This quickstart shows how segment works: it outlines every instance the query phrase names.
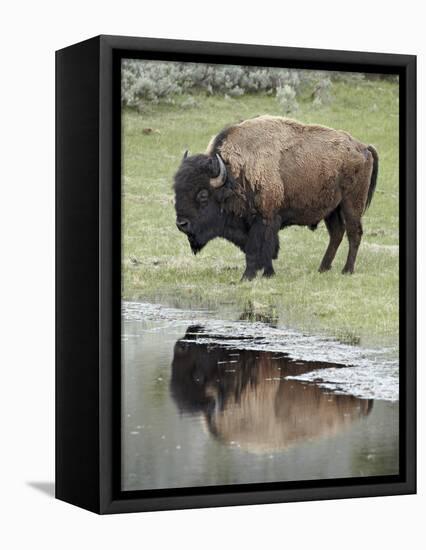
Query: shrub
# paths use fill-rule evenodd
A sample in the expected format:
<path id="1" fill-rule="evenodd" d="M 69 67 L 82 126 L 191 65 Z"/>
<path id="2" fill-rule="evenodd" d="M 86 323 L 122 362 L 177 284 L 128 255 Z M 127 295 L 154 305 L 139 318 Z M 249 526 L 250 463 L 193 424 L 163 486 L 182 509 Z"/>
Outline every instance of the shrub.
<path id="1" fill-rule="evenodd" d="M 296 97 L 296 89 L 288 84 L 286 84 L 277 88 L 276 96 L 279 103 L 284 112 L 284 113 L 288 114 L 297 110 L 299 106 Z"/>
<path id="2" fill-rule="evenodd" d="M 128 59 L 122 61 L 122 105 L 142 109 L 145 103 L 173 102 L 173 98 L 181 94 L 190 94 L 202 92 L 213 95 L 222 95 L 228 97 L 239 97 L 246 94 L 263 92 L 270 95 L 274 93 L 283 110 L 287 113 L 297 110 L 299 101 L 311 101 L 316 105 L 322 105 L 331 101 L 332 82 L 345 81 L 353 82 L 365 78 L 362 73 L 329 72 L 323 71 L 225 65 L 137 60 Z M 190 102 L 180 104 L 186 109 L 196 105 Z"/>
<path id="3" fill-rule="evenodd" d="M 330 78 L 326 77 L 319 80 L 316 84 L 312 93 L 311 97 L 314 106 L 320 106 L 325 104 L 329 104 L 331 101 L 331 86 L 332 84 Z"/>

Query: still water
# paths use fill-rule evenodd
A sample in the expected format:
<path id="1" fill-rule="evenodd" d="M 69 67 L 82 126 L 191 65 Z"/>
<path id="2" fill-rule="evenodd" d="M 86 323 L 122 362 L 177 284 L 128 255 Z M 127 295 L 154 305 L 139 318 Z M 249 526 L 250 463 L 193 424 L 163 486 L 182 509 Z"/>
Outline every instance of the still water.
<path id="1" fill-rule="evenodd" d="M 123 490 L 156 489 L 276 481 L 319 479 L 398 474 L 398 390 L 397 363 L 381 350 L 370 351 L 328 340 L 321 340 L 263 324 L 213 320 L 207 313 L 172 310 L 148 304 L 126 304 L 122 324 L 122 486 Z"/>

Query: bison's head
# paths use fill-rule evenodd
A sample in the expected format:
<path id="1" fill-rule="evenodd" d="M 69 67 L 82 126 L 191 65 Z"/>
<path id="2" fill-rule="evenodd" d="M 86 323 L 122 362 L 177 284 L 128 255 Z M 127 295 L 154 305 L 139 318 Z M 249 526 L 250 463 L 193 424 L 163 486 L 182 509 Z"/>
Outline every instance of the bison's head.
<path id="1" fill-rule="evenodd" d="M 226 195 L 226 190 L 224 186 L 227 177 L 226 168 L 223 161 L 218 155 L 212 156 L 202 155 L 189 156 L 186 152 L 174 179 L 176 222 L 178 229 L 187 235 L 192 250 L 195 255 L 211 240 L 223 234 L 224 216 L 222 205 Z"/>

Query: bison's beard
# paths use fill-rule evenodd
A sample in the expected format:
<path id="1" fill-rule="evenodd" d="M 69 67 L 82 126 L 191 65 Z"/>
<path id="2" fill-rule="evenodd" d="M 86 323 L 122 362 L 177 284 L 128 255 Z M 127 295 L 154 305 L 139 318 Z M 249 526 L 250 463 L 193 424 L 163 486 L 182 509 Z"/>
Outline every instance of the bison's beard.
<path id="1" fill-rule="evenodd" d="M 195 255 L 202 250 L 209 242 L 217 237 L 221 236 L 222 232 L 218 223 L 213 224 L 208 224 L 204 226 L 199 226 L 193 227 L 193 230 L 189 233 L 187 233 L 187 237 L 192 251 Z"/>
<path id="2" fill-rule="evenodd" d="M 188 240 L 192 251 L 194 255 L 195 255 L 203 249 L 206 243 L 201 243 L 192 235 L 188 235 Z"/>

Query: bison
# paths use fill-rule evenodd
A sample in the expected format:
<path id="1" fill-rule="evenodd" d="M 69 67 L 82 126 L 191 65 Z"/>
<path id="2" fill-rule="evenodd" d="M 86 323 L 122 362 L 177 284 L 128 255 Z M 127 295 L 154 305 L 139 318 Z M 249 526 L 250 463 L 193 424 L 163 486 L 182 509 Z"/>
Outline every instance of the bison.
<path id="1" fill-rule="evenodd" d="M 357 141 L 347 132 L 313 124 L 305 124 L 289 119 L 264 115 L 244 121 L 224 129 L 212 139 L 205 154 L 189 156 L 187 151 L 174 178 L 176 221 L 177 228 L 187 235 L 192 250 L 195 255 L 212 239 L 221 237 L 232 242 L 246 254 L 246 267 L 243 278 L 251 281 L 262 268 L 265 278 L 274 275 L 272 260 L 278 258 L 279 246 L 278 230 L 292 225 L 307 226 L 314 230 L 323 219 L 329 232 L 329 244 L 319 268 L 320 273 L 329 270 L 346 229 L 349 245 L 349 252 L 342 273 L 353 273 L 357 253 L 362 235 L 361 218 L 371 201 L 375 190 L 378 172 L 378 156 L 374 147 Z"/>

